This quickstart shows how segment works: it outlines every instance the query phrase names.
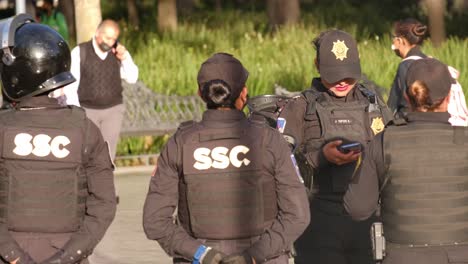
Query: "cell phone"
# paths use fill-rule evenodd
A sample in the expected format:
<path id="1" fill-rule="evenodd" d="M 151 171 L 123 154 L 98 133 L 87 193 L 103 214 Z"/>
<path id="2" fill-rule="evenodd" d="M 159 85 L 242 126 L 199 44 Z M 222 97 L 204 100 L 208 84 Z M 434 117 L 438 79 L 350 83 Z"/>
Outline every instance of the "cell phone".
<path id="1" fill-rule="evenodd" d="M 358 142 L 351 142 L 349 143 L 344 143 L 338 146 L 337 149 L 341 152 L 345 154 L 346 154 L 352 151 L 355 152 L 361 152 L 362 150 L 362 144 Z"/>
<path id="2" fill-rule="evenodd" d="M 112 47 L 112 48 L 116 49 L 118 45 L 119 41 L 118 39 L 117 39 Z"/>

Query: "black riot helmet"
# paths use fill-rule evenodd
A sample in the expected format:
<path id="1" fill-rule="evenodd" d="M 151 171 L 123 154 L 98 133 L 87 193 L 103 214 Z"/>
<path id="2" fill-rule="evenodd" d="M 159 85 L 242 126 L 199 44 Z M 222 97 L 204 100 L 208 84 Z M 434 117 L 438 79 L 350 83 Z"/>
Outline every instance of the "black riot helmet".
<path id="1" fill-rule="evenodd" d="M 268 123 L 271 127 L 276 128 L 277 119 L 281 111 L 284 106 L 288 101 L 289 97 L 281 95 L 260 95 L 258 96 L 252 97 L 248 99 L 247 104 L 249 111 L 250 115 L 258 115 L 263 116 Z"/>
<path id="2" fill-rule="evenodd" d="M 54 30 L 48 26 L 36 23 L 31 16 L 25 14 L 22 14 L 6 19 L 0 21 L 1 56 L 0 67 L 1 80 L 3 88 L 3 92 L 11 101 L 20 101 L 25 98 L 45 93 L 61 87 L 75 81 L 75 79 L 70 72 L 71 57 L 68 45 L 60 35 Z"/>

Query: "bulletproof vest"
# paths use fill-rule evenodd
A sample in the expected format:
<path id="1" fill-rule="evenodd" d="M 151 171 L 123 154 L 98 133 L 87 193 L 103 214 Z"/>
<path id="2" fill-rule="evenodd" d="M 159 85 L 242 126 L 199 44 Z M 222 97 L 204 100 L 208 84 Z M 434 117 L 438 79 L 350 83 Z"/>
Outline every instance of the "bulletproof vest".
<path id="1" fill-rule="evenodd" d="M 9 230 L 21 232 L 58 233 L 74 232 L 78 230 L 85 214 L 85 203 L 88 192 L 86 176 L 83 164 L 87 158 L 85 145 L 87 125 L 84 112 L 81 108 L 74 107 L 65 110 L 59 121 L 46 115 L 36 115 L 35 111 L 19 110 L 8 110 L 0 115 L 1 158 L 0 163 L 0 222 L 6 223 Z"/>
<path id="2" fill-rule="evenodd" d="M 435 245 L 461 243 L 468 243 L 468 130 L 464 127 L 453 127 L 447 124 L 419 124 L 411 123 L 405 126 L 395 127 L 390 126 L 384 133 L 384 155 L 385 163 L 388 168 L 387 177 L 381 195 L 382 206 L 381 211 L 387 240 L 393 243 L 411 245 Z"/>
<path id="3" fill-rule="evenodd" d="M 387 123 L 383 116 L 383 112 L 387 110 L 386 105 L 380 101 L 374 92 L 369 90 L 358 83 L 354 89 L 359 89 L 358 100 L 345 102 L 337 102 L 333 100 L 329 94 L 325 92 L 321 92 L 311 89 L 304 92 L 303 95 L 308 102 L 305 117 L 305 128 L 304 130 L 305 144 L 299 151 L 306 153 L 320 149 L 322 145 L 330 141 L 339 139 L 345 142 L 357 141 L 365 146 L 372 139 L 374 135 L 382 131 Z M 356 166 L 356 161 L 340 166 L 332 164 L 324 168 L 316 169 L 313 171 L 314 179 L 313 178 L 314 187 L 319 194 L 332 194 L 330 199 L 335 199 L 340 200 L 345 191 Z M 320 140 L 308 138 L 307 130 L 309 125 L 313 125 L 319 122 L 321 129 L 321 135 Z"/>
<path id="4" fill-rule="evenodd" d="M 262 234 L 271 225 L 277 214 L 276 191 L 276 184 L 273 176 L 264 171 L 262 159 L 264 155 L 264 136 L 267 128 L 265 124 L 261 125 L 244 120 L 237 125 L 229 128 L 204 128 L 202 123 L 194 125 L 185 132 L 182 141 L 183 178 L 180 182 L 179 211 L 179 221 L 194 237 L 207 239 L 222 240 L 248 238 Z"/>
<path id="5" fill-rule="evenodd" d="M 83 107 L 98 109 L 108 108 L 122 103 L 123 102 L 121 78 L 120 71 L 120 63 L 113 53 L 109 52 L 105 60 L 101 60 L 95 52 L 91 41 L 88 41 L 79 45 L 80 53 L 80 76 L 78 92 L 80 103 Z"/>

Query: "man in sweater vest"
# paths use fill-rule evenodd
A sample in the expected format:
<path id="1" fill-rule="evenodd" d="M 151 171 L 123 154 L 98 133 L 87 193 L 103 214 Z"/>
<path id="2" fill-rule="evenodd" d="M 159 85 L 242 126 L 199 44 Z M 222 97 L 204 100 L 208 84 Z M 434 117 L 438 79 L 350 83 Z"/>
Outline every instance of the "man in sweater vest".
<path id="1" fill-rule="evenodd" d="M 69 105 L 76 105 L 85 108 L 87 116 L 99 127 L 104 138 L 108 142 L 110 150 L 111 156 L 115 158 L 117 143 L 118 141 L 125 109 L 123 102 L 122 87 L 121 81 L 122 79 L 129 83 L 135 83 L 138 78 L 138 68 L 133 61 L 130 54 L 124 46 L 118 42 L 120 31 L 118 24 L 112 20 L 104 20 L 99 25 L 93 38 L 89 41 L 80 44 L 72 50 L 71 54 L 72 60 L 71 67 L 71 71 L 77 80 L 77 82 L 67 86 L 63 89 L 54 95 L 61 96 L 64 102 Z"/>

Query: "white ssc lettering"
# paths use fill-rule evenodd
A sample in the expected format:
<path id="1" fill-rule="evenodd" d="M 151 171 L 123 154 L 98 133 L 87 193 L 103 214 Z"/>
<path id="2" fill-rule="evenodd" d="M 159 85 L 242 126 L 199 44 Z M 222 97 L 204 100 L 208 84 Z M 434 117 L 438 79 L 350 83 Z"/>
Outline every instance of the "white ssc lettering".
<path id="1" fill-rule="evenodd" d="M 193 165 L 195 169 L 200 170 L 204 170 L 208 169 L 212 167 L 218 169 L 225 169 L 231 164 L 235 167 L 239 168 L 243 165 L 248 166 L 251 161 L 246 158 L 239 160 L 239 154 L 241 153 L 245 154 L 249 152 L 249 148 L 243 145 L 239 145 L 234 147 L 229 151 L 229 149 L 225 147 L 216 147 L 212 150 L 205 148 L 197 148 L 194 152 L 193 156 L 196 161 Z"/>
<path id="2" fill-rule="evenodd" d="M 60 135 L 55 137 L 52 139 L 50 136 L 43 134 L 36 135 L 35 137 L 27 133 L 20 133 L 15 136 L 14 142 L 16 147 L 13 149 L 13 153 L 20 156 L 27 156 L 32 154 L 38 157 L 45 157 L 51 154 L 57 158 L 63 158 L 67 157 L 71 152 L 64 147 L 71 143 L 68 137 Z"/>

